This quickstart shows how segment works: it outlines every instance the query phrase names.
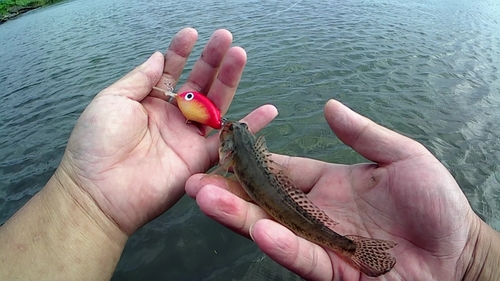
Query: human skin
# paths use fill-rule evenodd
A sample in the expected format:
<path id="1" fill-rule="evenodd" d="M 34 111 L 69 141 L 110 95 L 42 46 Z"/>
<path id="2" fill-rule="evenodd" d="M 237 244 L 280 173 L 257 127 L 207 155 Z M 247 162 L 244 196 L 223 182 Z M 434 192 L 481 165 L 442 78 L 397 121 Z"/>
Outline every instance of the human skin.
<path id="1" fill-rule="evenodd" d="M 443 165 L 423 146 L 417 142 L 381 126 L 347 108 L 338 101 L 329 100 L 324 108 L 326 120 L 337 137 L 364 157 L 374 162 L 354 165 L 340 165 L 304 158 L 274 155 L 272 159 L 285 167 L 292 181 L 303 190 L 314 203 L 339 224 L 334 227 L 338 233 L 396 241 L 397 245 L 389 251 L 397 258 L 396 267 L 378 280 L 500 280 L 500 235 L 475 214 L 456 181 Z M 234 190 L 234 185 L 220 178 L 199 174 L 191 177 L 186 184 L 186 192 L 197 201 L 200 208 L 205 214 L 238 233 L 253 239 L 262 251 L 280 264 L 308 280 L 373 280 L 347 264 L 334 252 L 299 237 L 283 226 L 274 221 L 259 207 L 252 202 L 248 202 L 228 191 L 229 187 Z"/>
<path id="2" fill-rule="evenodd" d="M 200 136 L 198 126 L 188 123 L 175 105 L 166 102 L 167 98 L 161 91 L 153 90 L 153 86 L 165 88 L 169 81 L 174 88 L 197 39 L 197 30 L 187 28 L 180 31 L 173 39 L 165 55 L 156 52 L 143 64 L 112 85 L 97 94 L 79 118 L 69 140 L 60 165 L 45 186 L 0 228 L 0 280 L 110 280 L 128 237 L 139 228 L 173 206 L 183 196 L 185 182 L 192 174 L 206 171 L 217 162 L 217 136 L 207 138 Z M 217 30 L 213 34 L 193 68 L 185 84 L 178 89 L 179 93 L 190 90 L 205 93 L 224 114 L 232 101 L 246 62 L 246 52 L 240 47 L 231 47 L 232 35 L 226 30 Z M 243 118 L 254 130 L 258 130 L 270 122 L 278 114 L 274 106 L 264 105 Z"/>

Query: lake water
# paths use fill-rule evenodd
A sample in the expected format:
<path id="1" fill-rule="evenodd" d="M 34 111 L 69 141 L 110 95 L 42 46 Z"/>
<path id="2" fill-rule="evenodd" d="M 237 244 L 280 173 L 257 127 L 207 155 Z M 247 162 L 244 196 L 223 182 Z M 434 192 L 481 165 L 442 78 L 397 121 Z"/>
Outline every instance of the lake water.
<path id="1" fill-rule="evenodd" d="M 188 25 L 198 29 L 200 40 L 183 75 L 183 80 L 214 29 L 226 28 L 233 32 L 235 43 L 248 51 L 248 63 L 236 97 L 228 114 L 229 118 L 239 118 L 263 103 L 273 103 L 280 111 L 280 116 L 263 131 L 272 151 L 342 163 L 354 163 L 365 161 L 332 135 L 323 117 L 322 109 L 327 99 L 334 98 L 381 124 L 420 141 L 450 169 L 478 214 L 496 229 L 500 231 L 500 2 L 496 0 L 444 0 L 256 1 L 163 1 L 89 0 L 67 2 L 33 11 L 0 26 L 0 200 L 0 224 L 7 219 L 42 187 L 55 169 L 62 156 L 67 139 L 79 115 L 95 94 L 145 60 L 155 50 L 165 51 L 173 34 Z M 264 256 L 252 242 L 238 236 L 204 216 L 192 199 L 184 197 L 175 207 L 133 234 L 112 280 L 291 280 L 300 279 Z"/>

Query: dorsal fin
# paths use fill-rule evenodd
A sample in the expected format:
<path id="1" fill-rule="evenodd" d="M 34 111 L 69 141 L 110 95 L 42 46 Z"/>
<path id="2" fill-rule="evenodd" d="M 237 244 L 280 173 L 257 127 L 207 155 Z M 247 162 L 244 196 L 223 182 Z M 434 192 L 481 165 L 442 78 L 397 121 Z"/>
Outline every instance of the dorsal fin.
<path id="1" fill-rule="evenodd" d="M 271 159 L 271 154 L 268 149 L 266 144 L 265 137 L 262 135 L 255 140 L 254 146 L 254 150 L 258 159 L 260 160 L 262 165 L 268 170 L 270 170 L 266 168 L 274 162 Z"/>
<path id="2" fill-rule="evenodd" d="M 266 155 L 270 154 L 267 147 L 265 138 L 263 135 L 259 135 L 261 136 L 258 136 L 254 144 L 254 148 L 256 151 L 257 152 Z"/>
<path id="3" fill-rule="evenodd" d="M 281 188 L 289 195 L 291 199 L 312 217 L 318 221 L 323 225 L 333 231 L 334 226 L 338 224 L 338 222 L 333 221 L 327 214 L 315 205 L 310 200 L 304 192 L 292 182 L 285 167 L 275 162 L 269 157 L 269 159 L 267 163 L 269 171 L 275 175 L 275 178 L 280 188 Z"/>

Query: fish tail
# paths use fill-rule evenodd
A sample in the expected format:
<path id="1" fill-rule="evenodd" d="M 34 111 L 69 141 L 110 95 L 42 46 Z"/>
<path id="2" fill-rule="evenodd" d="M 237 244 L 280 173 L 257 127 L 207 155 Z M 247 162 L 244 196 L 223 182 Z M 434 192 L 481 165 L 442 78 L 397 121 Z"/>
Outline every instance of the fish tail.
<path id="1" fill-rule="evenodd" d="M 365 275 L 372 277 L 376 277 L 384 274 L 390 271 L 396 263 L 396 259 L 390 254 L 387 251 L 395 246 L 397 243 L 393 241 L 382 240 L 369 238 L 353 235 L 347 235 L 346 237 L 354 242 L 356 246 L 356 250 L 353 254 L 348 256 L 346 261 L 363 272 Z"/>

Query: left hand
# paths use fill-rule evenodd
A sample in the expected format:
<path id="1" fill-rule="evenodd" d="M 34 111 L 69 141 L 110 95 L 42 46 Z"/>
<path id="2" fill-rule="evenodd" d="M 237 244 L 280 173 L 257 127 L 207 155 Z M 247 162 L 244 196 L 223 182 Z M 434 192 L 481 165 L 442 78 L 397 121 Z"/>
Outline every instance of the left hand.
<path id="1" fill-rule="evenodd" d="M 187 28 L 180 31 L 173 39 L 165 55 L 156 52 L 147 61 L 120 80 L 98 94 L 81 115 L 70 137 L 65 154 L 55 176 L 62 182 L 71 182 L 73 187 L 90 196 L 102 212 L 127 235 L 131 235 L 135 230 L 164 212 L 184 195 L 184 184 L 190 175 L 208 170 L 218 159 L 217 151 L 218 143 L 217 135 L 207 138 L 199 135 L 197 126 L 186 124 L 186 120 L 177 107 L 165 101 L 166 96 L 158 91 L 152 91 L 153 86 L 164 87 L 169 81 L 174 88 L 197 39 L 197 30 Z M 201 56 L 195 64 L 185 84 L 179 88 L 179 92 L 191 90 L 206 93 L 224 115 L 232 101 L 246 62 L 246 52 L 240 47 L 230 47 L 233 35 L 225 30 L 217 30 L 205 46 Z M 278 113 L 273 106 L 262 106 L 247 116 L 246 120 L 256 131 L 270 122 Z"/>

